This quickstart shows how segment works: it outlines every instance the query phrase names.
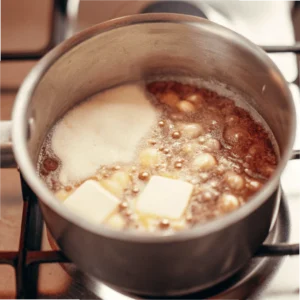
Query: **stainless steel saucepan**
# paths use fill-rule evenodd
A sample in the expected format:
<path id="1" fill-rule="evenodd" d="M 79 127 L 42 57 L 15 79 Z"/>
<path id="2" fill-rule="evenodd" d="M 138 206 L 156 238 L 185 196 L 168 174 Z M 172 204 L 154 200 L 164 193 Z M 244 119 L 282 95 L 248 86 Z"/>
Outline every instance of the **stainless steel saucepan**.
<path id="1" fill-rule="evenodd" d="M 291 95 L 286 83 L 275 65 L 262 50 L 243 37 L 225 28 L 206 20 L 194 17 L 174 14 L 146 14 L 121 18 L 103 23 L 88 29 L 61 43 L 43 58 L 30 73 L 19 90 L 13 111 L 12 122 L 2 124 L 1 129 L 7 132 L 1 134 L 2 168 L 13 162 L 9 130 L 12 123 L 12 145 L 15 159 L 26 181 L 38 197 L 47 226 L 59 246 L 68 258 L 81 269 L 106 283 L 134 293 L 152 295 L 176 295 L 207 288 L 231 276 L 247 263 L 263 242 L 277 213 L 279 201 L 278 192 L 279 178 L 291 154 L 295 131 L 295 111 Z M 274 134 L 280 151 L 280 161 L 274 174 L 265 186 L 243 207 L 223 217 L 171 236 L 153 236 L 115 231 L 92 224 L 76 216 L 58 201 L 37 175 L 36 170 L 37 158 L 42 143 L 48 131 L 62 115 L 77 103 L 99 91 L 126 82 L 154 76 L 171 74 L 215 79 L 237 89 L 246 95 L 250 105 L 256 109 L 267 123 Z"/>

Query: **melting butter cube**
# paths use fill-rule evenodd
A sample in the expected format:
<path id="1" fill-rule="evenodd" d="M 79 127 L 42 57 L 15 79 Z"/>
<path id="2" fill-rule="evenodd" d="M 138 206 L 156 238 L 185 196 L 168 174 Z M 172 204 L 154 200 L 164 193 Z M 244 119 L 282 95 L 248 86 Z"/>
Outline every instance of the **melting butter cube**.
<path id="1" fill-rule="evenodd" d="M 57 191 L 55 195 L 59 200 L 64 201 L 70 194 L 71 193 L 66 191 L 63 189 L 61 190 L 58 191 L 58 193 Z"/>
<path id="2" fill-rule="evenodd" d="M 119 229 L 120 230 L 124 228 L 126 224 L 125 220 L 118 214 L 115 214 L 111 216 L 106 222 L 106 224 L 107 224 L 113 228 L 115 229 Z"/>
<path id="3" fill-rule="evenodd" d="M 141 213 L 145 214 L 154 215 L 162 218 L 179 219 L 184 212 L 189 202 L 193 189 L 193 185 L 189 183 L 180 180 L 176 180 L 164 177 L 158 176 L 152 176 L 149 181 L 147 185 L 141 194 L 137 201 L 137 210 Z"/>
<path id="4" fill-rule="evenodd" d="M 120 201 L 113 195 L 103 188 L 100 184 L 93 180 L 87 180 L 63 202 L 64 205 L 75 213 L 84 218 L 94 223 L 100 224 L 102 222 L 110 215 L 115 211 L 118 206 Z"/>

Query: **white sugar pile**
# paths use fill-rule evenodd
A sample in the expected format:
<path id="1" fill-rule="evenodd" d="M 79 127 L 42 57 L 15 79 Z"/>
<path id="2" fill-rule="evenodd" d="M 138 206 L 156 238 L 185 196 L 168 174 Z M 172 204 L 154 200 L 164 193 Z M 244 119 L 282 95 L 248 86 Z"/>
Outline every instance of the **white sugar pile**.
<path id="1" fill-rule="evenodd" d="M 143 85 L 135 84 L 127 84 L 96 94 L 66 114 L 62 120 L 55 126 L 52 138 L 52 149 L 56 155 L 60 158 L 62 164 L 59 176 L 61 183 L 66 184 L 70 182 L 84 179 L 95 174 L 97 170 L 102 164 L 124 163 L 132 161 L 136 152 L 138 144 L 141 140 L 150 130 L 153 125 L 157 122 L 158 114 L 157 110 L 151 105 Z"/>

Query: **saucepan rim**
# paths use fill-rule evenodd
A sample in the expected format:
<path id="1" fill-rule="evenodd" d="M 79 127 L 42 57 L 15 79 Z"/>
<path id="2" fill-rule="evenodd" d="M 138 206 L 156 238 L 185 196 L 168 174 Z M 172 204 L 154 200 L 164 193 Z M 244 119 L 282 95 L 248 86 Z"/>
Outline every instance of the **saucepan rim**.
<path id="1" fill-rule="evenodd" d="M 70 222 L 95 234 L 109 238 L 132 242 L 153 243 L 179 242 L 204 236 L 229 226 L 244 218 L 261 206 L 278 187 L 279 179 L 284 168 L 291 155 L 295 136 L 296 122 L 295 109 L 291 94 L 281 73 L 264 51 L 242 36 L 224 27 L 202 18 L 178 14 L 156 13 L 158 14 L 147 14 L 127 16 L 108 21 L 94 26 L 80 32 L 57 46 L 42 58 L 27 76 L 18 92 L 13 110 L 12 118 L 13 122 L 12 133 L 13 149 L 16 161 L 25 179 L 32 189 L 43 203 L 56 213 Z M 161 236 L 139 233 L 118 231 L 109 228 L 103 225 L 95 225 L 77 216 L 61 204 L 55 197 L 38 176 L 34 165 L 32 164 L 26 142 L 27 137 L 28 121 L 26 117 L 26 112 L 32 96 L 41 79 L 54 62 L 77 45 L 95 36 L 116 28 L 129 26 L 137 24 L 150 23 L 180 23 L 205 27 L 213 30 L 217 30 L 222 34 L 230 37 L 241 43 L 251 51 L 262 58 L 275 75 L 278 83 L 286 94 L 288 100 L 293 108 L 293 112 L 290 117 L 292 127 L 288 138 L 287 149 L 282 156 L 276 169 L 272 177 L 256 195 L 246 204 L 233 212 L 219 218 L 172 235 Z"/>

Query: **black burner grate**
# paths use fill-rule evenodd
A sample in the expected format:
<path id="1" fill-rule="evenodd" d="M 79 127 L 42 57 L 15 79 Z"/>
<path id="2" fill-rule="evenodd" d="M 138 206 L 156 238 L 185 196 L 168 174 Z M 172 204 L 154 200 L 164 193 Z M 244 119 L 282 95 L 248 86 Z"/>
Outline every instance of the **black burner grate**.
<path id="1" fill-rule="evenodd" d="M 19 247 L 19 251 L 9 252 L 0 252 L 0 264 L 7 264 L 14 267 L 16 279 L 16 297 L 19 299 L 37 298 L 38 266 L 42 263 L 55 263 L 68 262 L 68 260 L 61 251 L 41 251 L 41 247 L 43 224 L 42 214 L 36 196 L 21 175 L 21 181 L 23 200 L 23 208 L 21 228 Z"/>

